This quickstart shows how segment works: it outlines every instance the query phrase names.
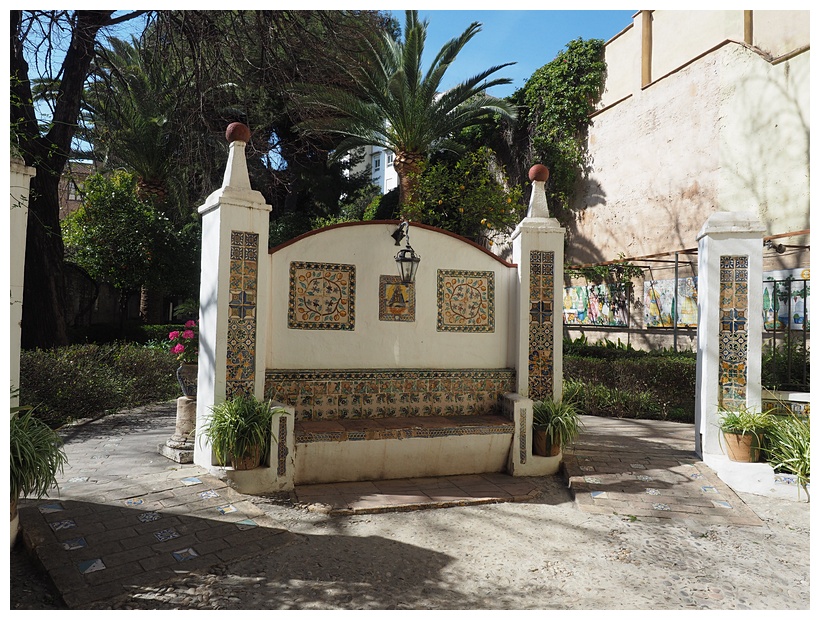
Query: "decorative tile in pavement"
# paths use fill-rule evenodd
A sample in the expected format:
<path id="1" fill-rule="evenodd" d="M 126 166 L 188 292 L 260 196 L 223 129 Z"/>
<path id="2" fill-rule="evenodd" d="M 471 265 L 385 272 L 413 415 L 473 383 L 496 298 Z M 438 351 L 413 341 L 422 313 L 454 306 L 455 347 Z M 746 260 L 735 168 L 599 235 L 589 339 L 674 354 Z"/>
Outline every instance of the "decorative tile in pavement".
<path id="1" fill-rule="evenodd" d="M 723 508 L 732 508 L 732 506 L 728 501 L 722 500 L 712 500 L 712 504 L 716 507 Z"/>
<path id="2" fill-rule="evenodd" d="M 650 495 L 661 495 L 661 491 L 655 488 L 646 488 L 646 493 Z"/>
<path id="3" fill-rule="evenodd" d="M 355 326 L 355 266 L 346 264 L 301 262 L 291 262 L 290 267 L 288 312 L 288 329 L 330 330 L 353 330 Z"/>
<path id="4" fill-rule="evenodd" d="M 49 524 L 53 531 L 57 531 L 75 528 L 77 526 L 74 520 L 70 519 L 58 521 Z"/>
<path id="5" fill-rule="evenodd" d="M 235 524 L 238 529 L 243 531 L 257 527 L 259 526 L 253 519 L 248 518 L 237 522 Z"/>
<path id="6" fill-rule="evenodd" d="M 580 470 L 583 471 L 595 471 L 595 467 L 593 466 L 579 466 Z"/>
<path id="7" fill-rule="evenodd" d="M 238 510 L 235 506 L 228 504 L 230 505 L 221 506 L 217 507 L 217 511 L 222 515 L 233 513 L 238 511 Z"/>
<path id="8" fill-rule="evenodd" d="M 480 333 L 485 332 L 494 332 L 494 271 L 445 270 L 439 269 L 437 281 L 437 308 L 438 314 L 437 331 Z"/>
<path id="9" fill-rule="evenodd" d="M 72 483 L 86 482 L 89 481 L 89 477 L 85 476 L 80 476 L 82 477 L 74 477 L 70 478 L 67 482 Z"/>
<path id="10" fill-rule="evenodd" d="M 634 469 L 642 469 L 640 470 L 646 469 L 645 465 L 644 464 L 636 463 L 630 463 L 630 467 Z"/>
<path id="11" fill-rule="evenodd" d="M 184 549 L 179 550 L 172 552 L 173 557 L 179 562 L 193 559 L 200 556 L 194 549 L 189 547 Z"/>
<path id="12" fill-rule="evenodd" d="M 584 476 L 584 480 L 586 483 L 593 484 L 602 484 L 603 482 L 600 478 L 592 476 Z"/>
<path id="13" fill-rule="evenodd" d="M 155 538 L 160 542 L 164 542 L 170 540 L 180 537 L 180 534 L 173 528 L 168 528 L 154 533 Z"/>
<path id="14" fill-rule="evenodd" d="M 198 494 L 198 497 L 202 499 L 207 499 L 219 497 L 218 493 L 211 489 L 210 490 L 204 491 Z"/>
<path id="15" fill-rule="evenodd" d="M 400 276 L 380 275 L 379 280 L 379 321 L 396 321 L 411 322 L 415 321 L 415 283 L 402 283 Z"/>
<path id="16" fill-rule="evenodd" d="M 199 478 L 195 477 L 187 477 L 189 478 L 184 478 L 180 481 L 186 486 L 191 486 L 195 485 L 202 484 L 202 482 Z"/>
<path id="17" fill-rule="evenodd" d="M 138 514 L 139 521 L 144 523 L 156 521 L 161 518 L 160 514 L 156 512 L 146 512 Z"/>
<path id="18" fill-rule="evenodd" d="M 606 499 L 608 498 L 607 493 L 606 491 L 591 491 L 590 494 L 593 499 Z"/>
<path id="19" fill-rule="evenodd" d="M 144 500 L 140 498 L 131 498 L 124 500 L 124 504 L 129 507 L 142 505 L 144 502 Z"/>
<path id="20" fill-rule="evenodd" d="M 52 504 L 46 504 L 38 507 L 39 512 L 42 514 L 48 514 L 63 511 L 66 509 L 59 503 L 54 503 Z"/>
<path id="21" fill-rule="evenodd" d="M 61 544 L 64 550 L 68 551 L 75 550 L 87 547 L 87 541 L 82 537 L 64 541 Z"/>
<path id="22" fill-rule="evenodd" d="M 723 407 L 731 407 L 745 404 L 746 399 L 748 339 L 747 324 L 747 316 L 749 311 L 748 290 L 748 256 L 720 256 L 720 293 L 719 304 L 720 318 L 718 352 L 720 362 L 718 404 Z"/>
<path id="23" fill-rule="evenodd" d="M 640 481 L 646 482 L 650 482 L 654 480 L 651 476 L 645 475 L 635 475 L 636 479 Z"/>
<path id="24" fill-rule="evenodd" d="M 713 486 L 702 486 L 700 490 L 704 493 L 717 494 L 718 490 Z"/>
<path id="25" fill-rule="evenodd" d="M 226 398 L 241 394 L 252 394 L 254 389 L 256 349 L 256 321 L 259 238 L 257 233 L 238 231 L 231 231 L 231 242 L 226 361 Z"/>
<path id="26" fill-rule="evenodd" d="M 79 569 L 82 574 L 87 574 L 98 571 L 106 569 L 106 567 L 101 559 L 98 558 L 84 561 L 77 564 Z"/>
<path id="27" fill-rule="evenodd" d="M 651 507 L 655 510 L 662 511 L 669 511 L 671 510 L 670 506 L 664 503 L 653 503 Z"/>
<path id="28" fill-rule="evenodd" d="M 702 479 L 704 478 L 703 474 L 697 473 L 692 473 L 694 474 L 690 474 L 689 477 L 694 480 Z"/>

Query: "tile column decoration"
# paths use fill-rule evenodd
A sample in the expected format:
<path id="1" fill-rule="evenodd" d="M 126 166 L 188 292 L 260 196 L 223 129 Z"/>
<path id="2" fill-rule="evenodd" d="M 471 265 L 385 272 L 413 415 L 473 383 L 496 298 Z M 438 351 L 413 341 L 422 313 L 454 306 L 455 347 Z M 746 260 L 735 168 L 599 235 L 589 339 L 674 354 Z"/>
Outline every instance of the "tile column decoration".
<path id="1" fill-rule="evenodd" d="M 739 212 L 717 212 L 708 219 L 698 236 L 699 262 L 698 308 L 699 312 L 696 399 L 696 450 L 707 463 L 709 455 L 724 458 L 718 425 L 720 408 L 748 407 L 757 409 L 761 408 L 761 362 L 763 319 L 761 306 L 763 283 L 762 264 L 764 227 L 754 214 Z"/>
<path id="2" fill-rule="evenodd" d="M 532 186 L 528 215 L 512 234 L 513 262 L 517 264 L 518 283 L 515 337 L 516 394 L 505 395 L 505 408 L 515 423 L 515 448 L 511 453 L 508 469 L 514 475 L 542 475 L 555 473 L 560 465 L 560 457 L 534 457 L 532 453 L 532 401 L 561 398 L 563 377 L 562 344 L 563 325 L 561 311 L 556 315 L 556 308 L 562 308 L 564 247 L 565 231 L 556 219 L 549 217 L 545 188 L 550 172 L 545 166 L 537 164 L 528 171 Z"/>
<path id="3" fill-rule="evenodd" d="M 202 234 L 197 413 L 196 418 L 197 439 L 194 452 L 194 463 L 204 467 L 214 466 L 211 446 L 200 432 L 210 416 L 213 405 L 241 392 L 263 398 L 266 342 L 266 321 L 257 313 L 257 300 L 269 298 L 270 265 L 268 260 L 260 260 L 260 253 L 267 259 L 269 207 L 260 192 L 251 189 L 245 157 L 245 148 L 250 136 L 250 129 L 239 123 L 231 123 L 226 133 L 229 151 L 222 187 L 210 195 L 198 211 L 202 218 Z"/>

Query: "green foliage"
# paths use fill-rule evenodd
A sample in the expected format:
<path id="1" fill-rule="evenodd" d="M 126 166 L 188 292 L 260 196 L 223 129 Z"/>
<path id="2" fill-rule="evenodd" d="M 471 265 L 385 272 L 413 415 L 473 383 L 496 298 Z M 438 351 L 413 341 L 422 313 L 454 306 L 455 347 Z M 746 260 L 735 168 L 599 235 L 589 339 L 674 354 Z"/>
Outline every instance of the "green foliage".
<path id="1" fill-rule="evenodd" d="M 763 450 L 767 460 L 777 472 L 796 474 L 799 483 L 805 490 L 810 481 L 810 417 L 791 414 L 787 416 L 773 416 L 769 427 L 766 432 Z"/>
<path id="2" fill-rule="evenodd" d="M 628 262 L 621 262 L 613 265 L 594 265 L 588 266 L 564 265 L 564 276 L 572 278 L 583 278 L 590 282 L 598 283 L 605 282 L 618 282 L 627 284 L 631 283 L 632 279 L 643 276 L 643 269 Z"/>
<path id="3" fill-rule="evenodd" d="M 57 486 L 56 473 L 63 470 L 63 464 L 67 461 L 60 436 L 46 424 L 34 416 L 30 408 L 24 407 L 12 407 L 9 436 L 10 458 L 10 493 L 13 501 L 22 495 L 39 498 L 46 494 L 50 488 Z"/>
<path id="4" fill-rule="evenodd" d="M 720 408 L 718 412 L 720 430 L 725 433 L 743 435 L 750 433 L 758 435 L 766 431 L 771 426 L 773 418 L 768 412 L 758 410 L 744 406 L 737 406 L 730 408 Z"/>
<path id="5" fill-rule="evenodd" d="M 64 220 L 62 225 L 67 257 L 86 269 L 92 277 L 110 283 L 123 293 L 135 292 L 143 285 L 161 284 L 162 273 L 156 269 L 161 253 L 170 254 L 171 229 L 168 220 L 147 203 L 137 199 L 135 177 L 120 170 L 109 179 L 99 174 L 89 176 L 84 185 L 84 205 Z"/>
<path id="6" fill-rule="evenodd" d="M 543 428 L 546 432 L 549 446 L 559 443 L 562 448 L 568 445 L 577 439 L 583 424 L 579 416 L 579 411 L 574 401 L 566 398 L 559 401 L 548 400 L 533 402 L 533 427 Z"/>
<path id="7" fill-rule="evenodd" d="M 794 341 L 787 343 L 782 343 L 774 346 L 770 343 L 764 343 L 761 373 L 762 386 L 771 390 L 790 390 L 807 391 L 810 384 L 810 357 L 808 348 L 802 341 Z M 805 367 L 805 382 L 803 378 L 803 371 Z"/>
<path id="8" fill-rule="evenodd" d="M 441 160 L 426 167 L 418 180 L 414 202 L 405 209 L 405 213 L 410 220 L 432 225 L 455 233 L 479 243 L 491 245 L 496 234 L 510 233 L 526 213 L 526 209 L 521 206 L 523 192 L 520 186 L 509 187 L 506 176 L 497 166 L 494 154 L 488 147 L 481 147 L 476 150 L 466 153 L 454 162 Z"/>
<path id="9" fill-rule="evenodd" d="M 99 416 L 111 411 L 171 399 L 180 391 L 174 374 L 178 364 L 165 346 L 162 350 L 131 344 L 115 344 L 103 345 L 89 344 L 42 350 L 25 350 L 21 352 L 20 400 L 22 404 L 36 407 L 35 415 L 52 427 L 57 427 L 71 420 Z"/>
<path id="10" fill-rule="evenodd" d="M 274 413 L 284 412 L 282 408 L 273 408 L 270 401 L 259 401 L 255 397 L 241 394 L 212 407 L 212 414 L 202 432 L 209 440 L 218 461 L 222 463 L 234 463 L 236 459 L 252 456 L 258 448 L 262 456 L 266 455 L 269 451 L 272 434 L 271 424 Z"/>
<path id="11" fill-rule="evenodd" d="M 603 89 L 606 67 L 603 53 L 604 41 L 599 39 L 584 40 L 579 38 L 572 41 L 551 61 L 536 71 L 525 84 L 523 92 L 516 95 L 522 99 L 528 111 L 527 120 L 530 125 L 533 159 L 547 166 L 550 170 L 550 178 L 547 187 L 548 196 L 553 207 L 567 206 L 578 174 L 584 169 L 586 158 L 584 147 L 585 131 L 591 122 L 589 117 Z"/>
<path id="12" fill-rule="evenodd" d="M 399 192 L 399 188 L 395 188 L 385 194 L 376 196 L 366 208 L 362 218 L 364 221 L 375 220 L 388 220 L 399 219 L 399 207 L 398 202 Z"/>
<path id="13" fill-rule="evenodd" d="M 275 247 L 292 239 L 312 229 L 310 218 L 303 211 L 288 213 L 271 220 L 269 227 L 269 247 Z"/>

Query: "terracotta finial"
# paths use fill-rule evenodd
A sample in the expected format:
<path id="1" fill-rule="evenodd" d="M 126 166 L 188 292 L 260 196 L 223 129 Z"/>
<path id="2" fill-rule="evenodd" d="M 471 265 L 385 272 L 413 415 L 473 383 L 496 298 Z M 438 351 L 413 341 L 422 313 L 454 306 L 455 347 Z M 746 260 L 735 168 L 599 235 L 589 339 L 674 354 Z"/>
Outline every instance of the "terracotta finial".
<path id="1" fill-rule="evenodd" d="M 229 144 L 235 141 L 239 141 L 248 143 L 250 139 L 251 133 L 250 129 L 245 124 L 238 122 L 234 122 L 228 125 L 225 136 L 227 141 Z"/>
<path id="2" fill-rule="evenodd" d="M 549 169 L 545 166 L 541 164 L 534 164 L 530 169 L 528 174 L 530 181 L 541 181 L 546 182 L 549 178 L 550 173 Z"/>

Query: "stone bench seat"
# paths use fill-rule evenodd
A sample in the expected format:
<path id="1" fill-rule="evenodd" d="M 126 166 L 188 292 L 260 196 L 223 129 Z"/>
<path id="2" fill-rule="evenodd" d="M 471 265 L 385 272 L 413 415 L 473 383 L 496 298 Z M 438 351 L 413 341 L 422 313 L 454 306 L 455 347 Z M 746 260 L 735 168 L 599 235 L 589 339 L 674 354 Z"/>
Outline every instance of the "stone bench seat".
<path id="1" fill-rule="evenodd" d="M 514 426 L 512 421 L 499 415 L 437 416 L 323 420 L 299 421 L 295 422 L 295 440 L 296 444 L 313 442 L 424 438 L 472 435 L 499 434 L 513 434 Z"/>

